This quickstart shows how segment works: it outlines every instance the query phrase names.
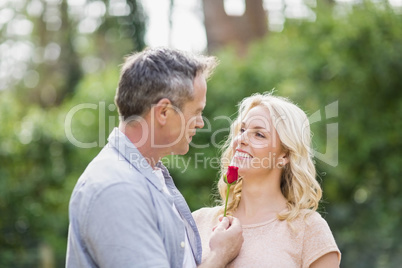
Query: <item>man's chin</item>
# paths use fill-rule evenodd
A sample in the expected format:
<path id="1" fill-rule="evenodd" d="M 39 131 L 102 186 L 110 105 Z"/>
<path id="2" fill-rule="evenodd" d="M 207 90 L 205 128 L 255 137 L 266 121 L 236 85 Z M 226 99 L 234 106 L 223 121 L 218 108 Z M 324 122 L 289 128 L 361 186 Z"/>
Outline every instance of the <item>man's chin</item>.
<path id="1" fill-rule="evenodd" d="M 178 155 L 184 155 L 188 153 L 189 149 L 189 147 L 186 147 L 188 148 L 178 153 Z"/>
<path id="2" fill-rule="evenodd" d="M 187 145 L 184 147 L 179 149 L 177 154 L 180 155 L 184 155 L 188 153 L 189 149 L 189 145 Z"/>
<path id="3" fill-rule="evenodd" d="M 169 154 L 174 155 L 184 155 L 188 153 L 189 149 L 189 145 L 185 146 L 187 147 L 177 148 L 175 149 Z"/>

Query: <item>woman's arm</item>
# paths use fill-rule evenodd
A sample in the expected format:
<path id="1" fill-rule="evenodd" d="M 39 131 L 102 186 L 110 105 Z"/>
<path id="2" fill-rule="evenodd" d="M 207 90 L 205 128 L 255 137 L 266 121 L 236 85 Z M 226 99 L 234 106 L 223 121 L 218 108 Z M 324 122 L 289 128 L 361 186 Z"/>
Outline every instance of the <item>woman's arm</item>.
<path id="1" fill-rule="evenodd" d="M 310 268 L 339 268 L 339 261 L 337 252 L 332 252 L 328 253 L 319 258 L 310 265 Z"/>

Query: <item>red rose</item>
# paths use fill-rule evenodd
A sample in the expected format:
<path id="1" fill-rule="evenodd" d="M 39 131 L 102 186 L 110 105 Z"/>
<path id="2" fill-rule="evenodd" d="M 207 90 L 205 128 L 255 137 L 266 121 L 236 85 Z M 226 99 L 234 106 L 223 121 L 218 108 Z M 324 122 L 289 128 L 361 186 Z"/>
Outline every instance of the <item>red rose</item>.
<path id="1" fill-rule="evenodd" d="M 228 166 L 228 168 L 227 172 L 225 176 L 225 181 L 227 184 L 226 199 L 224 211 L 224 217 L 226 217 L 227 207 L 229 192 L 230 186 L 235 182 L 238 180 L 238 167 L 234 166 Z"/>
<path id="2" fill-rule="evenodd" d="M 235 166 L 228 166 L 228 169 L 226 175 L 227 179 L 227 183 L 231 184 L 237 181 L 238 179 L 238 170 L 239 168 Z"/>

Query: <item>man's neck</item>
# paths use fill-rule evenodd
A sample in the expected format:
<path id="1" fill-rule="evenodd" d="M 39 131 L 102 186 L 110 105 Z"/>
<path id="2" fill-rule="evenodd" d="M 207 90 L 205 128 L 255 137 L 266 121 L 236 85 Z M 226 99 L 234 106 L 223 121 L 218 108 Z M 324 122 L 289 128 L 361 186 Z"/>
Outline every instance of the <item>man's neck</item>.
<path id="1" fill-rule="evenodd" d="M 127 124 L 120 122 L 119 126 L 119 130 L 129 139 L 141 154 L 154 170 L 155 166 L 160 160 L 162 156 L 157 148 L 152 148 L 150 139 L 148 138 L 151 136 L 148 129 L 142 127 L 141 124 Z"/>

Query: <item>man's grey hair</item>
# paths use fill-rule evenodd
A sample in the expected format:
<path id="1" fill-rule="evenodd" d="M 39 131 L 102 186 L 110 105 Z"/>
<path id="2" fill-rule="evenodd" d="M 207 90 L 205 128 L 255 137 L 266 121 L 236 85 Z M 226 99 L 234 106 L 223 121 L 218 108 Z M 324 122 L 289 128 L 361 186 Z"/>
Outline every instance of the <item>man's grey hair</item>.
<path id="1" fill-rule="evenodd" d="M 205 79 L 209 78 L 218 63 L 217 58 L 209 56 L 195 55 L 169 48 L 152 48 L 131 55 L 127 57 L 122 67 L 121 72 L 120 79 L 115 98 L 115 102 L 119 110 L 120 115 L 125 120 L 132 116 L 141 116 L 147 113 L 151 109 L 152 105 L 157 104 L 159 100 L 166 98 L 170 100 L 175 107 L 181 110 L 186 102 L 193 99 L 193 87 L 194 79 L 199 75 L 204 75 Z"/>

